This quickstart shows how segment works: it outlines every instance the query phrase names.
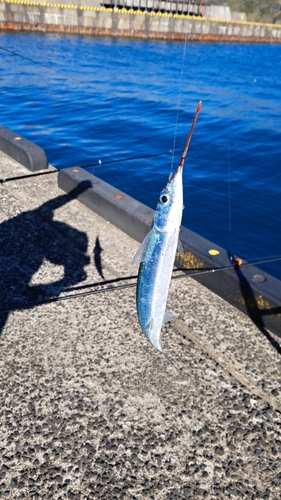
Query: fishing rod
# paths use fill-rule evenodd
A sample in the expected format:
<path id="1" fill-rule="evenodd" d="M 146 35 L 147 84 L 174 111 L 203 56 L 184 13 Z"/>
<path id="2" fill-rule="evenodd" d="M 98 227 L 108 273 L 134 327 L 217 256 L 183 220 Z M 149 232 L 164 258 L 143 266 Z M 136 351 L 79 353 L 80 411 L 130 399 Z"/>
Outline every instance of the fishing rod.
<path id="1" fill-rule="evenodd" d="M 76 165 L 65 167 L 58 169 L 50 171 L 40 172 L 32 174 L 28 174 L 24 175 L 0 179 L 0 184 L 4 184 L 4 183 L 28 178 L 40 176 L 57 173 L 65 169 L 70 168 L 79 168 L 84 169 L 92 167 L 98 168 L 104 165 L 108 165 L 113 163 L 117 163 L 142 159 L 147 158 L 152 158 L 161 156 L 169 154 L 173 154 L 171 150 L 166 152 L 158 153 L 147 155 L 143 155 L 135 157 L 126 158 L 122 158 L 122 159 L 103 162 L 99 159 L 98 163 L 94 163 L 83 165 Z"/>
<path id="2" fill-rule="evenodd" d="M 172 155 L 173 151 L 169 150 L 164 152 L 146 155 L 134 156 L 136 157 L 122 158 L 117 160 L 103 161 L 99 159 L 97 163 L 91 163 L 84 165 L 74 165 L 60 168 L 55 170 L 35 173 L 18 176 L 4 178 L 0 179 L 0 184 L 2 184 L 13 181 L 34 177 L 47 175 L 56 173 L 59 171 L 69 168 L 79 168 L 83 169 L 92 168 L 99 168 L 105 165 L 109 165 L 118 163 L 144 159 L 158 157 L 166 155 Z M 192 151 L 206 149 L 214 149 L 214 147 L 210 147 L 202 148 L 192 148 Z M 173 153 L 177 154 L 180 152 L 176 151 Z"/>
<path id="3" fill-rule="evenodd" d="M 48 299 L 43 300 L 24 304 L 12 305 L 5 308 L 0 308 L 0 314 L 9 312 L 14 310 L 27 309 L 32 308 L 36 306 L 48 304 L 53 302 L 57 302 L 73 298 L 84 297 L 90 295 L 107 291 L 113 291 L 125 288 L 134 287 L 136 286 L 136 283 L 130 283 L 122 285 L 114 286 L 110 286 L 104 287 L 107 283 L 106 281 L 98 284 L 86 285 L 90 287 L 91 286 L 96 288 L 90 291 L 82 292 L 75 294 L 70 294 L 63 296 L 59 297 L 55 297 Z M 131 279 L 131 277 L 126 277 L 127 280 Z"/>
<path id="4" fill-rule="evenodd" d="M 113 284 L 123 281 L 137 280 L 137 275 L 122 277 L 109 280 L 105 280 L 102 282 L 92 283 L 85 285 L 81 285 L 67 290 L 68 292 L 88 288 L 95 288 L 92 290 L 70 294 L 64 296 L 56 297 L 34 302 L 30 302 L 25 304 L 14 304 L 0 309 L 0 314 L 7 313 L 14 310 L 29 309 L 38 306 L 70 299 L 75 299 L 81 297 L 85 297 L 90 295 L 102 293 L 110 291 L 118 291 L 127 288 L 131 288 L 135 287 L 137 283 L 126 283 L 121 285 L 113 286 Z M 234 259 L 233 264 L 229 266 L 225 266 L 217 268 L 190 270 L 183 268 L 174 269 L 174 273 L 179 272 L 183 272 L 185 273 L 177 276 L 172 276 L 172 279 L 179 279 L 217 273 L 222 271 L 235 270 L 238 268 L 246 268 L 252 266 L 281 261 L 281 256 L 276 258 L 261 260 L 250 263 L 246 262 L 244 263 L 240 263 L 241 259 Z"/>
<path id="5" fill-rule="evenodd" d="M 11 177 L 5 178 L 0 179 L 0 184 L 3 184 L 9 182 L 27 178 L 34 177 L 51 174 L 59 172 L 57 170 L 53 170 L 51 171 L 41 172 L 32 174 L 28 174 L 20 176 Z"/>

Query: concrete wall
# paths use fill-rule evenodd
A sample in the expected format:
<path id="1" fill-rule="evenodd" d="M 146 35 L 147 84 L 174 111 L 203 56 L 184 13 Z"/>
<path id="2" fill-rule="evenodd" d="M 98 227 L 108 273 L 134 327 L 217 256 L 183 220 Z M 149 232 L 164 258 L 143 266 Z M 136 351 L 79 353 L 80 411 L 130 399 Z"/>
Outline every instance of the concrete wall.
<path id="1" fill-rule="evenodd" d="M 231 11 L 231 20 L 238 21 L 244 21 L 248 20 L 246 18 L 246 14 L 243 12 L 237 12 Z"/>
<path id="2" fill-rule="evenodd" d="M 69 4 L 58 7 L 37 5 L 20 5 L 14 0 L 0 4 L 0 29 L 42 31 L 76 33 L 95 35 L 101 35 L 124 36 L 144 38 L 173 39 L 183 39 L 205 41 L 229 41 L 281 43 L 281 25 L 270 25 L 244 22 L 220 21 L 197 17 L 193 18 L 177 14 L 176 15 L 148 13 L 137 14 L 133 12 L 129 13 L 94 7 L 85 6 L 86 0 L 82 0 L 84 5 L 79 7 Z"/>
<path id="3" fill-rule="evenodd" d="M 227 6 L 223 6 L 209 5 L 211 6 L 207 6 L 203 7 L 203 13 L 204 17 L 216 19 L 218 19 L 230 21 L 231 19 L 231 15 L 230 8 Z"/>

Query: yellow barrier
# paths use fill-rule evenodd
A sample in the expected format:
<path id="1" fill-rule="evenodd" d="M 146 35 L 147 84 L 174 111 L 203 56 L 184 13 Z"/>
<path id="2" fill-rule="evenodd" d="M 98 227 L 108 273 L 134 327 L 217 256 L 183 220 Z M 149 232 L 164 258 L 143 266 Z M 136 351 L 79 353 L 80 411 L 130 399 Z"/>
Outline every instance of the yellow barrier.
<path id="1" fill-rule="evenodd" d="M 186 15 L 182 14 L 160 13 L 155 12 L 151 12 L 135 11 L 131 9 L 127 10 L 123 8 L 124 9 L 116 9 L 115 12 L 119 14 L 140 15 L 146 15 L 152 17 L 163 17 L 170 18 L 191 20 L 202 21 L 207 21 L 215 23 L 222 23 L 243 25 L 254 26 L 260 27 L 281 28 L 281 24 L 261 23 L 257 22 L 243 21 L 226 20 L 220 19 Z M 49 7 L 80 10 L 102 12 L 113 12 L 113 8 L 83 6 L 81 6 L 67 4 L 47 3 L 34 2 L 22 0 L 0 0 L 0 3 L 21 4 L 19 5 L 38 6 Z"/>

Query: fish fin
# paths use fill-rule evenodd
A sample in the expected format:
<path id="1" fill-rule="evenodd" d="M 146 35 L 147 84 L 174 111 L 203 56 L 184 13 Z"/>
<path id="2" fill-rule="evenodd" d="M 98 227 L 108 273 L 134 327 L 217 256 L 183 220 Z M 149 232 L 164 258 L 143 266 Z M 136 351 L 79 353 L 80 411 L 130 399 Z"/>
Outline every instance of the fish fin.
<path id="1" fill-rule="evenodd" d="M 132 264 L 134 264 L 142 262 L 144 260 L 145 254 L 149 241 L 151 234 L 151 229 L 144 239 L 138 249 L 133 259 Z"/>
<path id="2" fill-rule="evenodd" d="M 164 324 L 168 322 L 175 321 L 176 319 L 173 314 L 166 311 L 164 315 L 163 324 Z"/>
<path id="3" fill-rule="evenodd" d="M 182 257 L 184 254 L 184 250 L 181 240 L 179 238 L 178 242 L 177 251 Z"/>
<path id="4" fill-rule="evenodd" d="M 163 354 L 169 363 L 176 369 L 179 374 L 180 374 L 180 370 L 178 369 L 174 363 L 164 351 L 162 351 Z"/>

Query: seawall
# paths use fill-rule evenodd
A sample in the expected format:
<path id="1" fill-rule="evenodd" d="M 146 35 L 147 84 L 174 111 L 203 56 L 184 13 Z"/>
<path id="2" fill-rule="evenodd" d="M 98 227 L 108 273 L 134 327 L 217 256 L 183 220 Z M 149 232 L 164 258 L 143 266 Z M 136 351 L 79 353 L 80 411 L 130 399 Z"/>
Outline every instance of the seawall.
<path id="1" fill-rule="evenodd" d="M 147 12 L 80 5 L 31 2 L 24 2 L 20 0 L 12 0 L 0 3 L 0 30 L 27 31 L 58 32 L 91 35 L 97 36 L 102 35 L 142 38 L 177 40 L 232 42 L 281 43 L 281 25 L 254 23 L 243 21 L 231 21 L 200 17 L 193 17 L 179 14 Z"/>

